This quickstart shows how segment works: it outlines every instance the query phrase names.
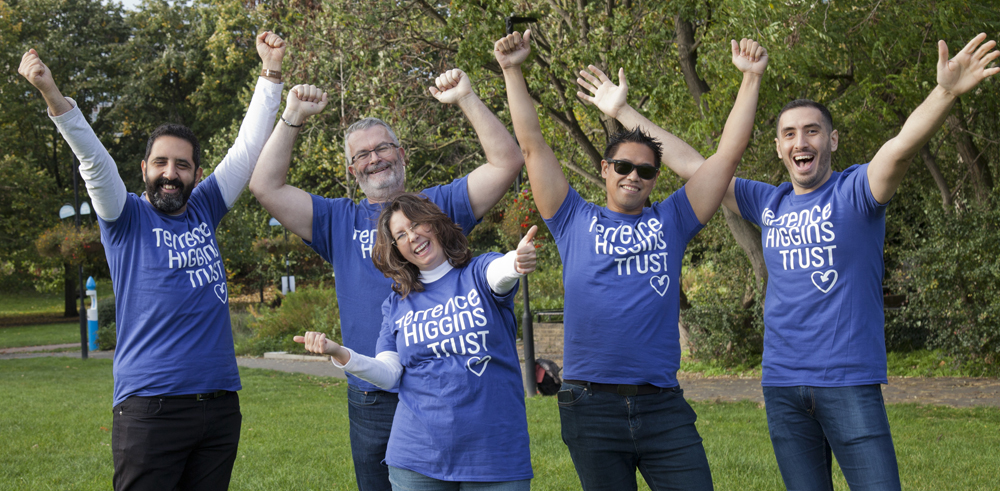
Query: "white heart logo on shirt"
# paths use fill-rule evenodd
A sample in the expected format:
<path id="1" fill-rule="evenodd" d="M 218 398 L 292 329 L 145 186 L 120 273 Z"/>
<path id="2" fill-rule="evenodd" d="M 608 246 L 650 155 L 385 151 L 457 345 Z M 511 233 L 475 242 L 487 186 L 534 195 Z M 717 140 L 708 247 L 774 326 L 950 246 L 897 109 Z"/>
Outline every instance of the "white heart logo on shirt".
<path id="1" fill-rule="evenodd" d="M 829 270 L 825 272 L 815 271 L 811 277 L 813 283 L 821 292 L 826 293 L 832 288 L 837 281 L 838 277 L 838 274 L 836 270 Z M 819 281 L 817 281 L 817 276 L 819 277 Z"/>
<path id="2" fill-rule="evenodd" d="M 221 283 L 214 286 L 215 293 L 222 303 L 227 303 L 227 289 L 225 284 Z"/>
<path id="3" fill-rule="evenodd" d="M 653 288 L 661 297 L 665 295 L 669 286 L 670 280 L 668 275 L 663 275 L 659 276 L 655 276 L 650 279 L 650 283 Z"/>
<path id="4" fill-rule="evenodd" d="M 488 356 L 480 357 L 477 356 L 471 357 L 467 360 L 467 368 L 473 373 L 480 377 L 481 377 L 485 370 L 488 363 L 491 359 L 491 355 L 486 355 Z M 477 367 L 480 369 L 478 371 L 473 367 Z"/>

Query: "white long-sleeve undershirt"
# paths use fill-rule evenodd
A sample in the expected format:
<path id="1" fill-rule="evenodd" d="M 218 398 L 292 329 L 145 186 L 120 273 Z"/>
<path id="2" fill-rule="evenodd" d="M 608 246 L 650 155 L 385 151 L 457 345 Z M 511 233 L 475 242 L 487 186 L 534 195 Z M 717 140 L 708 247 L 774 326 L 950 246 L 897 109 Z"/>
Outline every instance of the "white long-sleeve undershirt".
<path id="1" fill-rule="evenodd" d="M 80 173 L 86 184 L 94 209 L 98 216 L 107 222 L 116 221 L 123 211 L 128 193 L 114 161 L 88 123 L 74 100 L 66 97 L 73 107 L 70 111 L 58 116 L 49 115 L 80 162 Z M 249 182 L 258 157 L 272 130 L 281 100 L 282 84 L 277 84 L 260 77 L 236 140 L 220 164 L 215 168 L 216 180 L 228 209 L 232 207 Z"/>
<path id="2" fill-rule="evenodd" d="M 334 365 L 370 383 L 387 390 L 394 388 L 398 383 L 403 370 L 398 353 L 394 351 L 381 351 L 374 358 L 359 354 L 349 348 L 343 347 L 348 350 L 350 357 L 347 364 L 341 365 L 335 359 L 330 357 Z M 520 278 L 524 275 L 517 272 L 515 267 L 516 251 L 510 251 L 505 255 L 492 261 L 487 268 L 487 281 L 492 291 L 498 295 L 506 294 L 512 290 Z M 446 260 L 443 264 L 432 270 L 420 272 L 420 281 L 425 284 L 432 283 L 439 280 L 454 268 Z"/>

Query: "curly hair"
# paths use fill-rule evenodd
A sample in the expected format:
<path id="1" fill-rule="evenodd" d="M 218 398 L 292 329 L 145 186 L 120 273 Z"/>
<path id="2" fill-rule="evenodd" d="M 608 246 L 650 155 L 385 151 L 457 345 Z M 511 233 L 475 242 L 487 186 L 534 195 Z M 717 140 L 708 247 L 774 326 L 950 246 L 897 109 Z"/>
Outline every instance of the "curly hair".
<path id="1" fill-rule="evenodd" d="M 414 193 L 404 193 L 387 201 L 377 221 L 377 237 L 372 253 L 373 264 L 388 278 L 393 280 L 392 289 L 404 299 L 409 293 L 423 291 L 425 286 L 419 281 L 419 268 L 405 259 L 393 243 L 393 238 L 389 223 L 395 211 L 401 211 L 410 221 L 428 226 L 439 242 L 449 263 L 456 268 L 462 267 L 468 264 L 472 258 L 467 239 L 463 233 L 462 228 L 441 211 L 439 207 L 425 197 Z"/>

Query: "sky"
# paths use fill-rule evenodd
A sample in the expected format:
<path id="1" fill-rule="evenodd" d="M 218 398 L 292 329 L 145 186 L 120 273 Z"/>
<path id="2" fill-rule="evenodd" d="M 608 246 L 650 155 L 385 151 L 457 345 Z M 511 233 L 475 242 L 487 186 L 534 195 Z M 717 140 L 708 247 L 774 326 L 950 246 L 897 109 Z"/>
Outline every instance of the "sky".
<path id="1" fill-rule="evenodd" d="M 141 0 L 111 0 L 114 1 L 120 1 L 123 5 L 126 10 L 136 10 L 141 2 Z"/>

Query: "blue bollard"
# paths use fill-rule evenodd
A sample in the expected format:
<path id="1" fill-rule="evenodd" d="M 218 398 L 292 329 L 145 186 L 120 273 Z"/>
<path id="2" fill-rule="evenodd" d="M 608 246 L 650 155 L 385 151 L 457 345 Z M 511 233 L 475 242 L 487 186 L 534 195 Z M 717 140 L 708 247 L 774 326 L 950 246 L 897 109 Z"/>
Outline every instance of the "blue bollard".
<path id="1" fill-rule="evenodd" d="M 97 300 L 96 285 L 93 277 L 89 277 L 86 283 L 86 293 L 90 298 L 90 306 L 87 310 L 88 328 L 88 350 L 93 351 L 98 350 L 97 334 L 98 328 Z"/>

